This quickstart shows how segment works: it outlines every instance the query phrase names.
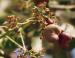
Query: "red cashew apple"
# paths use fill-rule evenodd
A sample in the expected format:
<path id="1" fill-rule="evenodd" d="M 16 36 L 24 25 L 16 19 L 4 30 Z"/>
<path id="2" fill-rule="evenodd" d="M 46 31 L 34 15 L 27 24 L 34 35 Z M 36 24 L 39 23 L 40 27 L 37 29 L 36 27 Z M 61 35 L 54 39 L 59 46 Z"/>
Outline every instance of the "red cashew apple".
<path id="1" fill-rule="evenodd" d="M 73 38 L 72 37 L 64 32 L 62 30 L 60 27 L 54 24 L 49 24 L 51 25 L 46 26 L 42 32 L 41 38 L 44 40 L 46 40 L 50 42 L 54 42 L 53 43 L 57 42 L 60 47 L 63 48 L 67 48 L 68 46 L 69 41 Z"/>

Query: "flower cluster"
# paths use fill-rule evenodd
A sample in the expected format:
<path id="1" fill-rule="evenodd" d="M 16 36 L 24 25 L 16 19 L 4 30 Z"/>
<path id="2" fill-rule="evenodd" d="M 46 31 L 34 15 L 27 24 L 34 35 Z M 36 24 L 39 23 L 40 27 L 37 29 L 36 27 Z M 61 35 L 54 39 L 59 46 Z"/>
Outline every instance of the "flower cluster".
<path id="1" fill-rule="evenodd" d="M 37 16 L 35 16 L 37 20 L 40 22 L 40 24 L 44 25 L 42 26 L 43 28 L 42 32 L 41 32 L 41 38 L 53 43 L 58 42 L 60 44 L 59 46 L 61 46 L 63 48 L 65 47 L 66 48 L 68 41 L 71 39 L 71 37 L 65 34 L 64 30 L 62 30 L 62 28 L 60 28 L 60 26 L 57 24 L 57 19 L 55 15 L 55 11 L 51 9 L 50 9 L 45 6 L 47 5 L 48 2 L 48 0 L 33 0 L 36 6 L 35 10 L 37 10 L 37 11 L 34 11 L 35 15 L 37 15 Z M 37 13 L 38 12 L 38 13 Z M 37 14 L 38 14 L 38 15 Z M 41 22 L 40 21 L 41 21 Z M 44 27 L 43 26 L 44 26 Z"/>
<path id="2" fill-rule="evenodd" d="M 6 22 L 7 20 L 7 26 L 9 29 L 13 29 L 16 28 L 17 24 L 17 17 L 14 15 L 10 15 L 12 16 L 7 16 Z"/>
<path id="3" fill-rule="evenodd" d="M 39 6 L 45 3 L 48 3 L 49 0 L 33 0 L 33 1 L 37 7 L 38 6 Z"/>
<path id="4" fill-rule="evenodd" d="M 22 49 L 18 49 L 18 51 L 16 51 L 17 57 L 20 58 L 42 58 L 44 54 L 44 53 L 41 52 L 43 51 L 37 52 L 35 52 L 32 50 L 23 51 Z"/>

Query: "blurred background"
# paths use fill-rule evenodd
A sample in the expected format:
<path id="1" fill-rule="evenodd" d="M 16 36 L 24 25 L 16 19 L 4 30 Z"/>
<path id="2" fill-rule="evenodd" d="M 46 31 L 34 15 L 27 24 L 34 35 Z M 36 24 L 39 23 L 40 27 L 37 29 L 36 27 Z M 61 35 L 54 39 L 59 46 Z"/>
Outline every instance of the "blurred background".
<path id="1" fill-rule="evenodd" d="M 18 21 L 21 23 L 30 18 L 32 18 L 32 10 L 35 5 L 34 4 L 32 0 L 0 0 L 0 58 L 10 58 L 11 55 L 11 58 L 14 58 L 18 57 L 14 54 L 14 50 L 15 51 L 19 48 L 18 46 L 20 45 L 29 50 L 33 49 L 34 51 L 38 52 L 44 48 L 45 50 L 45 54 L 43 58 L 53 58 L 53 52 L 52 53 L 53 48 L 53 44 L 52 43 L 48 43 L 47 41 L 42 42 L 42 40 L 40 38 L 40 27 L 38 23 L 36 22 L 30 22 L 26 24 L 21 26 L 22 27 L 21 31 L 23 36 L 22 35 L 20 39 L 20 37 L 17 30 L 13 30 L 9 31 L 8 28 L 3 27 L 6 25 L 6 16 L 12 15 L 16 15 L 19 19 Z M 50 9 L 55 10 L 55 14 L 58 18 L 60 21 L 59 20 L 59 25 L 74 38 L 75 38 L 75 0 L 49 0 L 48 5 Z M 72 40 L 69 45 L 70 45 L 69 49 L 71 50 L 69 51 L 73 58 L 75 58 L 75 40 Z M 60 55 L 60 53 L 57 53 L 57 51 L 55 51 L 55 55 L 58 55 L 54 57 L 55 58 L 66 58 L 65 54 L 63 51 Z M 6 36 L 10 36 L 11 37 L 6 37 Z M 24 40 L 24 44 L 23 42 Z M 68 58 L 70 58 L 69 56 Z"/>

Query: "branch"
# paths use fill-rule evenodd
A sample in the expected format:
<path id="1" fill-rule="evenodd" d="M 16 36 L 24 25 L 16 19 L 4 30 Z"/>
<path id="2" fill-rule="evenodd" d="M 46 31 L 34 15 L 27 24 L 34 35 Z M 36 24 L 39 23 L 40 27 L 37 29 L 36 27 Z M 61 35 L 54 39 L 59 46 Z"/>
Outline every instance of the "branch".
<path id="1" fill-rule="evenodd" d="M 23 49 L 25 51 L 27 50 L 25 49 L 19 44 L 13 40 L 13 39 L 6 35 L 7 40 L 8 39 L 19 47 Z"/>
<path id="2" fill-rule="evenodd" d="M 75 8 L 75 5 L 50 5 L 50 8 L 58 9 L 62 10 L 67 9 L 71 9 Z"/>
<path id="3" fill-rule="evenodd" d="M 25 49 L 26 51 L 26 49 L 23 36 L 22 33 L 22 28 L 19 29 L 20 32 L 20 36 L 22 41 L 23 47 Z"/>

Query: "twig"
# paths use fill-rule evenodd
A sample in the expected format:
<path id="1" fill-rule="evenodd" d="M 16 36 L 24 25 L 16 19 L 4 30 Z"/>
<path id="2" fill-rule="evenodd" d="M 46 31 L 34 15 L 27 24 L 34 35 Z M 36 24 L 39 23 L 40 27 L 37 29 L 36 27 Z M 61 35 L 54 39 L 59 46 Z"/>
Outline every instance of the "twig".
<path id="1" fill-rule="evenodd" d="M 27 21 L 23 23 L 16 23 L 19 25 L 24 25 L 32 21 L 36 21 L 34 20 L 30 20 L 28 21 Z"/>
<path id="2" fill-rule="evenodd" d="M 22 28 L 20 28 L 20 35 L 22 42 L 24 50 L 25 49 L 26 49 L 23 36 L 22 33 Z"/>
<path id="3" fill-rule="evenodd" d="M 23 23 L 16 23 L 19 25 L 24 25 L 32 21 L 37 21 L 35 20 L 29 20 L 34 18 L 35 17 L 32 17 L 25 20 L 28 20 Z M 1 34 L 0 39 L 12 31 L 13 30 L 10 30 L 8 31 L 2 35 Z M 9 28 L 7 26 L 0 26 L 1 27 Z"/>
<path id="4" fill-rule="evenodd" d="M 19 44 L 13 40 L 13 39 L 6 35 L 7 40 L 8 39 L 19 47 L 23 49 L 25 51 L 27 50 L 25 49 Z"/>
<path id="5" fill-rule="evenodd" d="M 75 5 L 66 5 L 68 6 L 64 5 L 50 5 L 50 8 L 59 9 L 63 10 L 64 9 L 69 9 L 69 10 L 73 8 L 75 8 Z"/>
<path id="6" fill-rule="evenodd" d="M 9 28 L 6 26 L 0 26 L 1 28 L 5 27 L 3 28 Z"/>

